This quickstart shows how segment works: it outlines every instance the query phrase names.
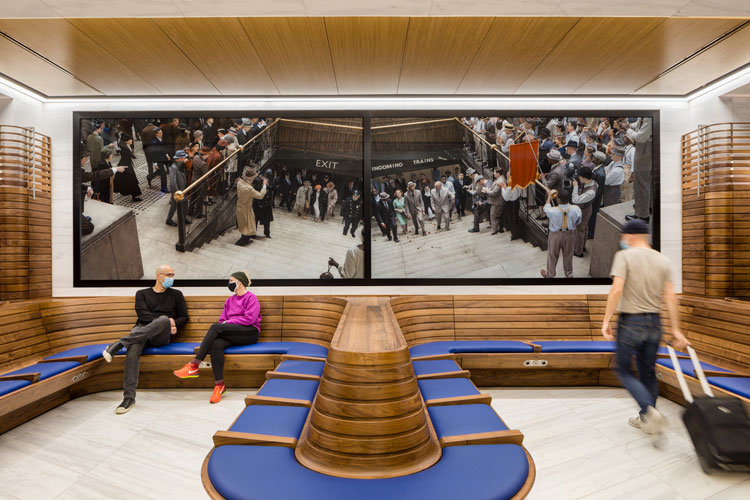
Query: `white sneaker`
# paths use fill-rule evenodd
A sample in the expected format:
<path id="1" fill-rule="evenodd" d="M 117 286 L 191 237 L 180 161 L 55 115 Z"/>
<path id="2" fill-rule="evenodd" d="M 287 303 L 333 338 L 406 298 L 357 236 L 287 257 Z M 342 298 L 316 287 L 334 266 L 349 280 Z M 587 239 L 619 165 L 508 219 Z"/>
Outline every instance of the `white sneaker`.
<path id="1" fill-rule="evenodd" d="M 105 349 L 102 353 L 102 357 L 104 358 L 107 363 L 111 362 L 113 358 L 111 354 Z"/>
<path id="2" fill-rule="evenodd" d="M 639 414 L 638 416 L 629 418 L 628 423 L 633 427 L 640 429 L 642 429 L 645 423 L 644 423 L 641 418 Z"/>

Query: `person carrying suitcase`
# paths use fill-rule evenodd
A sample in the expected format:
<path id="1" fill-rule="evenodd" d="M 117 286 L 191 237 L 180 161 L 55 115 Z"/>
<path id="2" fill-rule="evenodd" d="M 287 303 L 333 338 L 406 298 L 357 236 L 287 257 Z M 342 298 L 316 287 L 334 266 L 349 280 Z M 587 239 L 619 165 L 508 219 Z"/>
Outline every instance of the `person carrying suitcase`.
<path id="1" fill-rule="evenodd" d="M 680 321 L 677 300 L 674 293 L 669 260 L 649 246 L 649 226 L 641 220 L 633 220 L 626 223 L 622 232 L 620 244 L 622 250 L 615 254 L 610 274 L 614 280 L 608 296 L 606 310 L 602 325 L 602 334 L 609 341 L 615 340 L 610 321 L 617 308 L 619 314 L 617 329 L 616 352 L 616 374 L 623 385 L 640 406 L 639 416 L 629 418 L 629 424 L 658 439 L 665 424 L 664 416 L 655 409 L 658 392 L 658 384 L 655 371 L 657 352 L 662 336 L 660 313 L 663 297 L 666 304 L 672 332 L 672 345 L 679 351 L 689 345 L 687 338 L 679 330 Z M 633 356 L 635 356 L 638 377 L 634 376 L 631 370 Z"/>

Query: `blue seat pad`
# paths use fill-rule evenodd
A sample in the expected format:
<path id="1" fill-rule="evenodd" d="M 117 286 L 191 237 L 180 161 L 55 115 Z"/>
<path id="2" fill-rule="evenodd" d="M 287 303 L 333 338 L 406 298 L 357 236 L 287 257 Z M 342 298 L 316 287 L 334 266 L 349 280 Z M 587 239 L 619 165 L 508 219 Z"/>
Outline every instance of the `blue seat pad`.
<path id="1" fill-rule="evenodd" d="M 8 394 L 31 384 L 31 382 L 27 380 L 6 380 L 0 381 L 0 396 Z"/>
<path id="2" fill-rule="evenodd" d="M 195 352 L 195 348 L 199 346 L 199 343 L 191 342 L 174 342 L 164 346 L 157 346 L 159 347 L 150 346 L 143 349 L 142 354 L 147 355 L 193 355 Z M 124 353 L 124 349 L 119 352 Z"/>
<path id="3" fill-rule="evenodd" d="M 616 348 L 615 343 L 610 341 L 533 341 L 533 343 L 541 346 L 541 352 L 553 353 L 580 352 L 614 352 Z"/>
<path id="4" fill-rule="evenodd" d="M 298 463 L 291 448 L 263 446 L 223 446 L 213 450 L 207 468 L 211 484 L 226 500 L 354 500 L 408 499 L 413 500 L 454 500 L 458 499 L 485 500 L 509 499 L 519 491 L 529 477 L 528 461 L 522 446 L 509 445 L 478 445 L 449 447 L 442 450 L 442 457 L 434 466 L 411 475 L 381 479 L 358 479 L 329 476 L 308 469 Z"/>
<path id="5" fill-rule="evenodd" d="M 444 341 L 432 342 L 415 346 L 410 349 L 410 353 L 412 357 L 454 353 L 502 353 L 525 352 L 532 352 L 534 348 L 522 342 L 502 340 L 494 341 Z"/>
<path id="6" fill-rule="evenodd" d="M 229 430 L 231 431 L 297 438 L 299 437 L 308 414 L 309 409 L 305 407 L 266 405 L 251 405 L 246 407 Z"/>
<path id="7" fill-rule="evenodd" d="M 750 399 L 750 378 L 744 377 L 708 377 L 707 379 L 710 384 L 736 394 L 745 398 Z"/>
<path id="8" fill-rule="evenodd" d="M 680 365 L 684 374 L 690 376 L 695 376 L 695 371 L 691 359 L 677 359 Z M 701 365 L 704 370 L 711 370 L 724 372 L 729 373 L 733 373 L 730 371 L 707 363 L 701 362 Z M 657 359 L 657 364 L 670 368 L 674 368 L 673 367 L 671 359 L 665 358 Z"/>
<path id="9" fill-rule="evenodd" d="M 427 408 L 438 438 L 448 436 L 508 430 L 502 421 L 489 405 L 481 404 L 439 406 Z"/>
<path id="10" fill-rule="evenodd" d="M 273 397 L 304 400 L 312 402 L 318 389 L 319 382 L 315 380 L 268 379 L 257 393 L 257 395 L 269 397 Z"/>
<path id="11" fill-rule="evenodd" d="M 418 361 L 413 361 L 414 372 L 417 376 L 421 375 L 437 373 L 456 372 L 461 370 L 460 366 L 453 360 L 432 360 Z"/>
<path id="12" fill-rule="evenodd" d="M 315 344 L 300 342 L 258 342 L 260 343 L 242 346 L 233 346 L 225 349 L 225 354 L 284 354 L 325 358 L 327 357 L 328 351 L 325 347 Z"/>
<path id="13" fill-rule="evenodd" d="M 473 395 L 480 393 L 469 379 L 463 378 L 454 378 L 452 379 L 433 379 L 419 380 L 418 384 L 424 400 L 428 400 L 453 397 Z"/>
<path id="14" fill-rule="evenodd" d="M 323 369 L 325 365 L 325 361 L 320 361 L 286 360 L 281 363 L 276 367 L 275 371 L 295 374 L 314 375 L 318 376 L 322 375 Z"/>
<path id="15" fill-rule="evenodd" d="M 60 362 L 40 363 L 22 368 L 15 371 L 3 374 L 4 375 L 12 375 L 32 373 L 40 373 L 40 380 L 46 379 L 64 372 L 81 365 L 77 362 L 71 361 L 66 362 Z"/>
<path id="16" fill-rule="evenodd" d="M 44 358 L 46 360 L 63 358 L 67 357 L 87 355 L 87 361 L 90 362 L 102 358 L 102 353 L 109 344 L 93 344 L 73 348 L 60 352 Z"/>
<path id="17" fill-rule="evenodd" d="M 661 354 L 668 355 L 668 351 L 666 347 L 659 347 L 657 351 L 657 354 Z M 688 356 L 688 354 L 680 351 L 675 351 L 676 355 L 680 356 L 680 355 L 684 356 Z"/>

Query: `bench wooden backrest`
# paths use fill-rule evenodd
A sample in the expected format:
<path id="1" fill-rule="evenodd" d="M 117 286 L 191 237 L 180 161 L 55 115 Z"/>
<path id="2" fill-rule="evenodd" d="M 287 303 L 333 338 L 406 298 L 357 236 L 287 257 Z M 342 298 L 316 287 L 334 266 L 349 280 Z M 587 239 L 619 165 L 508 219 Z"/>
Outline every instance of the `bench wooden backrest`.
<path id="1" fill-rule="evenodd" d="M 13 370 L 35 362 L 40 359 L 51 354 L 50 348 L 39 306 L 37 302 L 23 302 L 3 305 L 0 309 L 0 369 L 4 372 Z"/>
<path id="2" fill-rule="evenodd" d="M 699 352 L 708 354 L 712 360 L 727 360 L 731 366 L 750 368 L 750 302 L 737 300 L 729 300 L 690 296 L 681 296 L 681 303 L 691 308 L 691 312 L 687 319 L 687 324 L 683 329 L 690 341 Z"/>
<path id="3" fill-rule="evenodd" d="M 84 345 L 109 343 L 127 334 L 138 319 L 134 309 L 134 297 L 112 296 L 50 299 L 6 304 L 0 308 L 0 373 L 31 364 L 53 353 Z M 303 341 L 328 346 L 338 323 L 346 303 L 345 299 L 323 296 L 260 296 L 262 318 L 261 341 Z M 200 342 L 210 326 L 219 319 L 226 297 L 218 296 L 192 296 L 186 298 L 190 321 L 172 340 L 182 342 Z"/>

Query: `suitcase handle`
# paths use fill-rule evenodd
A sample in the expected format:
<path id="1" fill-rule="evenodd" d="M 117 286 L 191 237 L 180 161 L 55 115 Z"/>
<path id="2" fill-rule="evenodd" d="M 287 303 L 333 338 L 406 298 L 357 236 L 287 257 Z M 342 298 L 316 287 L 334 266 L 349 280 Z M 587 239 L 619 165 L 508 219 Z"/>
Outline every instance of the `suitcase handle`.
<path id="1" fill-rule="evenodd" d="M 685 377 L 674 350 L 670 343 L 667 343 L 667 349 L 682 392 L 685 399 L 688 403 L 692 403 L 694 399 L 688 386 Z M 687 350 L 704 393 L 710 397 L 714 397 L 713 391 L 708 383 L 696 353 L 692 346 L 688 345 Z"/>

